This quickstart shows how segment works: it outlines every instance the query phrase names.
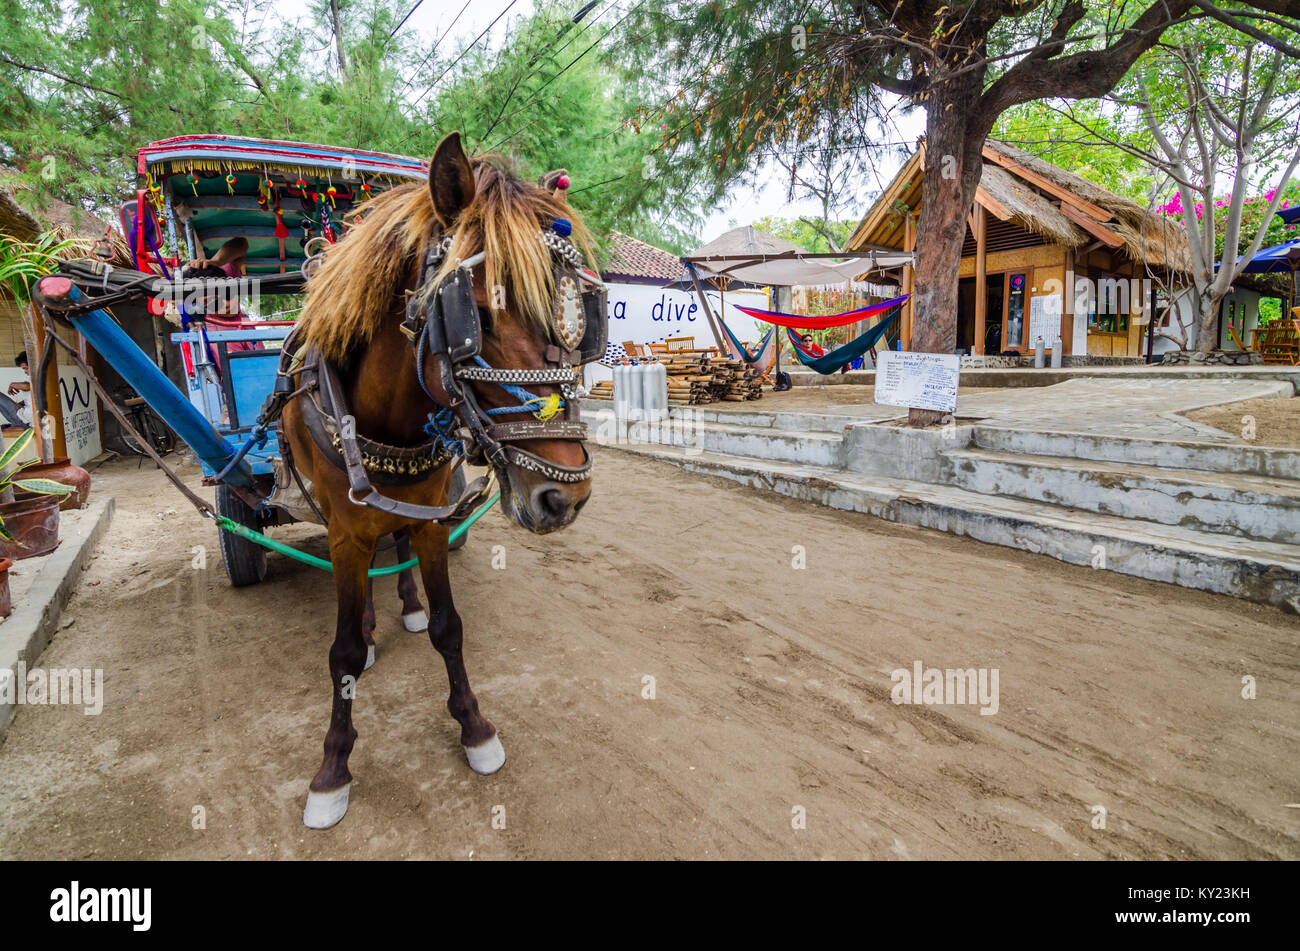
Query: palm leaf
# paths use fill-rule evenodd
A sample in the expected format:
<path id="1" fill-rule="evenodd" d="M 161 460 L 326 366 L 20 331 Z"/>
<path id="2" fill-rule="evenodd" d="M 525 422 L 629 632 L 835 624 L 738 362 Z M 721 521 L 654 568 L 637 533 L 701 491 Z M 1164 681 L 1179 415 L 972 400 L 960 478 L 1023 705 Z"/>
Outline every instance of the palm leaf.
<path id="1" fill-rule="evenodd" d="M 13 485 L 31 492 L 47 495 L 66 495 L 76 490 L 74 487 L 48 479 L 35 478 L 37 479 L 17 479 L 12 481 Z"/>
<path id="2" fill-rule="evenodd" d="M 34 434 L 34 430 L 30 428 L 15 438 L 15 439 L 0 457 L 0 471 L 3 471 L 26 447 L 30 442 Z"/>

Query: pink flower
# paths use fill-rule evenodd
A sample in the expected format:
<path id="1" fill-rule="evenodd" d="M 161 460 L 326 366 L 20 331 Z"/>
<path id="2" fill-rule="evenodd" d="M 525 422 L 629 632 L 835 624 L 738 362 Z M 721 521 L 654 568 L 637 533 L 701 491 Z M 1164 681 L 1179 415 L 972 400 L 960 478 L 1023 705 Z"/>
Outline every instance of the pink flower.
<path id="1" fill-rule="evenodd" d="M 1276 189 L 1273 189 L 1265 193 L 1264 198 L 1265 202 L 1272 202 L 1276 194 Z"/>

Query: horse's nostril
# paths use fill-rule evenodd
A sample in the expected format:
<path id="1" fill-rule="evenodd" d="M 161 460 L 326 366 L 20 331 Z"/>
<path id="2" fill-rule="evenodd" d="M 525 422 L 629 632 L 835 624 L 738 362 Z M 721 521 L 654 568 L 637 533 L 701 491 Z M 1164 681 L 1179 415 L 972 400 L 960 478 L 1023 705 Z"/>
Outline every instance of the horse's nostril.
<path id="1" fill-rule="evenodd" d="M 567 514 L 569 507 L 565 494 L 562 490 L 551 488 L 540 491 L 537 498 L 541 512 L 548 516 L 557 518 Z"/>

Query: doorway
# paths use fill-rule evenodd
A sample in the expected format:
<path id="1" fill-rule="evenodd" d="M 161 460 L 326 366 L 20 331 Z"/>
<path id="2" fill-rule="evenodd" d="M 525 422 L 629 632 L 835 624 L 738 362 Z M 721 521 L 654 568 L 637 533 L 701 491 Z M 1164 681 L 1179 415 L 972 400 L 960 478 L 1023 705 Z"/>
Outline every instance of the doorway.
<path id="1" fill-rule="evenodd" d="M 1005 287 L 1006 275 L 1002 273 L 986 275 L 987 300 L 986 307 L 986 323 L 984 339 L 984 353 L 988 355 L 997 355 L 1003 351 L 1003 322 L 1005 310 Z M 1018 343 L 1018 336 L 1014 342 Z"/>

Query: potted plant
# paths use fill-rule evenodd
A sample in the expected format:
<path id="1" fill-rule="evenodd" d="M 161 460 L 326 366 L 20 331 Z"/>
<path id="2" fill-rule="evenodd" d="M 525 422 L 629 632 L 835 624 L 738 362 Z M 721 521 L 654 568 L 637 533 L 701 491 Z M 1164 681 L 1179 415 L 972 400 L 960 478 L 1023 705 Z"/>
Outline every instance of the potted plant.
<path id="1" fill-rule="evenodd" d="M 32 440 L 33 430 L 28 428 L 0 456 L 0 556 L 15 560 L 47 554 L 58 545 L 59 498 L 75 491 L 74 487 L 43 478 L 21 478 L 23 470 L 38 460 L 10 469 L 14 461 Z M 15 487 L 33 494 L 29 497 L 14 501 Z"/>

